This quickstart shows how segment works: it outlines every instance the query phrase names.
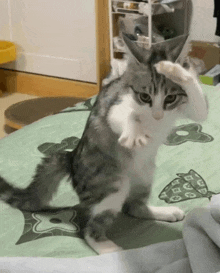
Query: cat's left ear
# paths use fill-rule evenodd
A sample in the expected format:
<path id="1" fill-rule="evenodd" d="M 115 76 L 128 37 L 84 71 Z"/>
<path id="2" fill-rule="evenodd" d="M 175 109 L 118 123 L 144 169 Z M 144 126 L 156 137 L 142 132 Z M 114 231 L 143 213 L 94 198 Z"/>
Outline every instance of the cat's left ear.
<path id="1" fill-rule="evenodd" d="M 183 51 L 185 46 L 187 46 L 186 42 L 187 44 L 188 35 L 184 35 L 186 36 L 182 36 L 178 37 L 165 41 L 166 43 L 166 47 L 165 45 L 166 51 L 167 59 L 173 62 L 175 62 L 179 59 L 181 54 Z"/>
<path id="2" fill-rule="evenodd" d="M 137 62 L 142 63 L 147 63 L 151 55 L 151 50 L 146 50 L 145 48 L 141 47 L 138 46 L 134 37 L 132 36 L 134 35 L 130 35 L 123 32 L 122 34 L 125 45 L 126 45 L 129 52 L 128 53 L 130 56 L 130 58 L 134 58 Z"/>

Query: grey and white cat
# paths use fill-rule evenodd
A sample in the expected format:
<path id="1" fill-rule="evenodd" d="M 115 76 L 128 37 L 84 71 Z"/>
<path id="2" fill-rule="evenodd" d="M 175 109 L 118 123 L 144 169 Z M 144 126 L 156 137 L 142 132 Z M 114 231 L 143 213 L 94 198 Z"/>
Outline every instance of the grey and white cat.
<path id="1" fill-rule="evenodd" d="M 120 211 L 135 217 L 146 219 L 153 219 L 172 222 L 184 219 L 184 212 L 177 207 L 154 207 L 147 204 L 153 181 L 156 155 L 159 147 L 165 141 L 177 118 L 187 117 L 197 121 L 205 120 L 208 114 L 206 99 L 196 78 L 190 69 L 186 69 L 174 62 L 177 58 L 182 47 L 181 43 L 177 46 L 170 44 L 164 44 L 159 47 L 154 47 L 149 51 L 139 47 L 124 34 L 124 39 L 130 51 L 129 63 L 123 75 L 104 87 L 99 94 L 87 122 L 82 138 L 74 151 L 65 153 L 55 154 L 47 157 L 37 166 L 36 173 L 30 185 L 25 189 L 15 188 L 0 177 L 0 198 L 11 205 L 22 210 L 35 211 L 48 208 L 48 203 L 57 189 L 60 181 L 64 176 L 69 175 L 74 189 L 78 194 L 82 208 L 87 211 L 88 219 L 84 232 L 84 237 L 87 243 L 99 254 L 119 250 L 121 249 L 106 237 L 106 231 L 112 224 Z"/>

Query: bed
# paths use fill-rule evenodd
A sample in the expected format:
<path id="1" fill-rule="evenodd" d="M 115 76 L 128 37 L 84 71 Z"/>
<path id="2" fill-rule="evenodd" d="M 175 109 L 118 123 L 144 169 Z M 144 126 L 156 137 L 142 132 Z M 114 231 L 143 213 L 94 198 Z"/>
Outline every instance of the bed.
<path id="1" fill-rule="evenodd" d="M 44 213 L 35 213 L 23 212 L 0 201 L 0 270 L 9 270 L 7 272 L 102 272 L 104 264 L 106 272 L 126 272 L 113 268 L 107 270 L 108 264 L 112 266 L 112 261 L 117 261 L 119 253 L 103 255 L 100 259 L 96 254 L 82 239 L 79 224 L 79 220 L 82 214 L 78 206 L 78 198 L 71 188 L 70 182 L 65 179 L 61 183 L 58 193 L 52 201 L 51 206 L 59 205 L 62 209 Z M 220 173 L 220 87 L 201 85 L 209 100 L 210 113 L 207 120 L 202 124 L 198 124 L 189 120 L 182 120 L 178 122 L 164 144 L 159 150 L 156 164 L 157 169 L 151 197 L 149 203 L 156 206 L 165 206 L 176 205 L 187 213 L 198 208 L 205 208 L 210 205 L 210 200 L 217 198 L 220 191 L 219 177 Z M 40 161 L 43 156 L 58 151 L 66 151 L 74 149 L 81 136 L 95 97 L 93 97 L 87 101 L 66 109 L 59 113 L 42 119 L 15 132 L 0 140 L 0 173 L 11 183 L 21 188 L 27 187 L 34 173 L 35 167 Z M 183 226 L 186 222 L 167 223 L 149 220 L 149 221 L 137 219 L 120 214 L 112 228 L 108 232 L 108 237 L 124 249 L 123 254 L 132 256 L 139 251 L 146 251 L 151 254 L 158 245 L 176 253 L 176 249 L 182 249 L 187 256 L 185 247 L 179 245 L 183 240 Z M 129 272 L 161 272 L 153 270 L 140 271 L 129 266 Z M 92 270 L 98 263 L 97 261 L 102 261 L 99 267 Z M 82 271 L 78 268 L 73 268 L 78 265 L 82 267 Z M 24 264 L 31 267 L 24 268 Z"/>

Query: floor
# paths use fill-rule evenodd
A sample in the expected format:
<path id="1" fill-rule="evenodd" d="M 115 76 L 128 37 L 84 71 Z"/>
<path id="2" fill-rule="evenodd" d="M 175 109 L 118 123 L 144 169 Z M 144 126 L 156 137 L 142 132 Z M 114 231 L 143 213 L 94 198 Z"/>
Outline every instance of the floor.
<path id="1" fill-rule="evenodd" d="M 4 93 L 2 97 L 0 97 L 0 139 L 6 136 L 10 133 L 14 131 L 13 129 L 6 126 L 5 127 L 4 120 L 4 111 L 11 105 L 18 102 L 29 99 L 36 98 L 36 96 L 24 94 L 16 93 L 8 94 Z"/>

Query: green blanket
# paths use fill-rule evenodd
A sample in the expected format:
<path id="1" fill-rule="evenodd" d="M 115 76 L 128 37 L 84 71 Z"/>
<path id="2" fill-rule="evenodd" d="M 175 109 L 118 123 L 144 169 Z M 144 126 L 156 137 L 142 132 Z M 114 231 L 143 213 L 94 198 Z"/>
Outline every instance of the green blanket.
<path id="1" fill-rule="evenodd" d="M 220 173 L 219 169 L 220 155 L 220 89 L 216 87 L 202 86 L 209 99 L 209 105 L 210 111 L 208 119 L 201 125 L 188 120 L 183 120 L 179 122 L 169 136 L 165 144 L 160 148 L 157 160 L 157 169 L 150 204 L 158 206 L 164 206 L 177 205 L 187 213 L 193 208 L 207 205 L 211 196 L 220 192 L 220 185 L 219 181 Z M 79 221 L 81 213 L 78 207 L 78 198 L 71 188 L 70 182 L 63 180 L 57 195 L 50 205 L 69 207 L 59 211 L 51 211 L 51 213 L 29 213 L 14 209 L 0 201 L 0 256 L 71 257 L 75 258 L 96 255 L 86 244 L 80 236 Z M 56 151 L 67 150 L 73 150 L 81 136 L 94 99 L 94 97 L 85 103 L 79 104 L 75 107 L 69 108 L 56 115 L 47 117 L 16 132 L 0 140 L 0 174 L 15 185 L 22 188 L 28 185 L 34 173 L 35 167 L 43 156 Z M 121 214 L 108 234 L 110 238 L 125 249 L 136 248 L 159 242 L 182 238 L 182 222 L 174 223 L 167 223 L 156 221 L 149 221 L 132 218 Z"/>

